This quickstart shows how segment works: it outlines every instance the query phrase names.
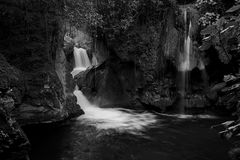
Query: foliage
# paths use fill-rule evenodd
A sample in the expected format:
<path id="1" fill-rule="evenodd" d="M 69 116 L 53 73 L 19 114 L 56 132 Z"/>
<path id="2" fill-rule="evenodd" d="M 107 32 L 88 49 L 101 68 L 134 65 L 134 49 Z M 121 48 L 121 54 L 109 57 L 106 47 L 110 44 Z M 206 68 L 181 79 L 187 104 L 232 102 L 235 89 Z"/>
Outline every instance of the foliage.
<path id="1" fill-rule="evenodd" d="M 204 38 L 203 39 L 203 43 L 201 47 L 201 50 L 206 50 L 213 46 L 215 47 L 219 54 L 219 58 L 222 62 L 227 64 L 231 61 L 232 57 L 231 51 L 237 51 L 237 55 L 240 50 L 239 46 L 240 40 L 240 32 L 239 28 L 240 24 L 240 17 L 235 17 L 230 20 L 229 21 L 226 17 L 222 17 L 214 24 L 209 26 L 203 30 L 202 30 L 201 34 Z"/>
<path id="2" fill-rule="evenodd" d="M 114 40 L 126 31 L 141 21 L 141 23 L 155 23 L 159 21 L 160 15 L 164 9 L 166 5 L 170 5 L 175 1 L 165 0 L 130 0 L 132 1 L 126 0 L 103 0 L 99 1 L 91 0 L 87 1 L 83 0 L 67 0 L 65 7 L 65 11 L 66 19 L 68 19 L 73 26 L 79 27 L 88 26 L 87 28 L 95 35 L 99 36 L 104 37 L 109 40 Z"/>
<path id="3" fill-rule="evenodd" d="M 219 58 L 222 62 L 226 64 L 230 62 L 234 56 L 235 57 L 240 51 L 240 45 L 239 47 L 240 41 L 240 16 L 237 15 L 238 11 L 239 11 L 240 7 L 238 9 L 238 4 L 237 4 L 225 12 L 227 13 L 221 17 L 215 22 L 211 24 L 208 24 L 201 32 L 202 38 L 203 36 L 201 50 L 206 51 L 204 50 L 208 50 L 211 46 L 214 46 L 216 50 L 217 50 L 219 54 Z"/>
<path id="4" fill-rule="evenodd" d="M 200 17 L 199 22 L 200 26 L 207 27 L 205 26 L 211 25 L 216 22 L 219 18 L 223 11 L 223 4 L 218 0 L 197 0 L 195 7 L 199 10 L 201 18 Z"/>
<path id="5" fill-rule="evenodd" d="M 32 66 L 26 67 L 26 61 L 32 58 L 38 61 L 36 57 L 41 56 L 52 62 L 52 58 L 54 57 L 56 48 L 59 43 L 58 40 L 59 20 L 59 16 L 61 13 L 63 5 L 60 1 L 54 0 L 32 0 L 10 1 L 6 0 L 0 2 L 0 27 L 1 53 L 8 59 L 15 62 L 14 65 L 22 69 L 30 69 L 34 67 Z M 42 63 L 34 63 L 35 66 Z"/>
<path id="6" fill-rule="evenodd" d="M 87 0 L 89 1 L 81 0 L 67 0 L 65 4 L 64 11 L 64 15 L 66 20 L 67 20 L 72 24 L 77 27 L 82 27 L 87 24 L 93 26 L 97 26 L 102 27 L 102 22 L 103 24 L 102 17 L 98 12 L 97 12 L 94 0 Z"/>

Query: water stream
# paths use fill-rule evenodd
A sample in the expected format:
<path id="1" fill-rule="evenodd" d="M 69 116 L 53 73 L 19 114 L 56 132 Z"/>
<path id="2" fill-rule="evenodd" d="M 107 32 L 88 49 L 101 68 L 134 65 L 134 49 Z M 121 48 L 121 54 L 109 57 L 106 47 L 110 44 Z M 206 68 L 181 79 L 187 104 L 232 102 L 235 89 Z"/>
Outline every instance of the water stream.
<path id="1" fill-rule="evenodd" d="M 210 129 L 210 126 L 217 124 L 226 120 L 206 115 L 195 116 L 178 114 L 174 115 L 167 115 L 150 112 L 133 110 L 121 108 L 102 108 L 95 104 L 90 103 L 82 92 L 76 87 L 74 93 L 77 98 L 77 102 L 86 113 L 73 121 L 53 125 L 49 124 L 23 127 L 29 138 L 32 145 L 32 149 L 30 156 L 30 160 L 221 160 L 228 160 L 227 152 L 229 148 L 229 143 L 217 136 L 217 132 Z M 82 71 L 86 70 L 91 65 L 85 50 L 83 49 L 74 48 L 75 68 L 73 71 L 73 76 Z"/>
<path id="2" fill-rule="evenodd" d="M 192 41 L 191 37 L 192 25 L 191 19 L 189 23 L 188 22 L 188 12 L 186 8 L 184 11 L 185 33 L 184 38 L 184 49 L 182 54 L 179 54 L 179 64 L 178 68 L 180 81 L 179 82 L 179 91 L 181 98 L 179 104 L 179 111 L 182 115 L 183 114 L 185 113 L 185 109 L 186 101 L 185 97 L 189 88 L 188 83 L 189 85 L 189 73 L 191 70 L 191 59 L 190 61 L 192 50 Z"/>
<path id="3" fill-rule="evenodd" d="M 227 141 L 222 139 L 218 136 L 216 131 L 210 129 L 210 126 L 223 122 L 226 119 L 201 119 L 197 118 L 183 119 L 172 117 L 156 115 L 156 123 L 153 125 L 145 126 L 144 132 L 140 135 L 133 134 L 130 132 L 119 132 L 119 130 L 111 129 L 109 127 L 102 129 L 82 123 L 81 119 L 57 126 L 29 126 L 24 128 L 29 138 L 32 145 L 32 150 L 30 156 L 30 160 L 227 160 L 229 159 L 227 154 L 230 147 Z M 135 131 L 139 131 L 137 127 Z"/>
<path id="4" fill-rule="evenodd" d="M 100 108 L 98 105 L 90 103 L 88 100 L 80 90 L 79 91 L 77 86 L 74 92 L 77 98 L 77 102 L 81 107 L 84 111 L 85 113 L 84 115 L 79 117 L 79 123 L 81 123 L 87 125 L 96 127 L 98 129 L 112 129 L 116 130 L 121 133 L 126 132 L 138 135 L 142 133 L 145 129 L 145 127 L 153 125 L 156 121 L 156 116 L 150 113 L 143 112 L 141 113 L 138 112 L 133 110 L 121 108 Z M 82 71 L 86 70 L 89 65 L 90 67 L 90 61 L 87 54 L 85 50 L 80 48 L 80 49 L 75 48 L 74 50 L 75 64 L 74 72 L 73 76 Z"/>

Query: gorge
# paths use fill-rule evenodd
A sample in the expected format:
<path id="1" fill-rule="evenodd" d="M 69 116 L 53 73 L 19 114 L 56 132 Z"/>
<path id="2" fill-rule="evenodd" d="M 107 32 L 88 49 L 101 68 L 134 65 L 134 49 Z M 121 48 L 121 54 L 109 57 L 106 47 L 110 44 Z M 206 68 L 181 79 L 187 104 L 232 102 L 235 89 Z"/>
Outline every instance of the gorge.
<path id="1" fill-rule="evenodd" d="M 91 0 L 87 1 L 79 0 L 24 0 L 20 1 L 8 0 L 1 0 L 0 5 L 0 133 L 0 159 L 7 160 L 118 160 L 137 160 L 156 159 L 175 160 L 179 159 L 200 160 L 208 159 L 215 160 L 225 160 L 238 158 L 238 147 L 233 147 L 232 142 L 225 140 L 238 135 L 240 86 L 239 65 L 239 42 L 238 33 L 239 23 L 238 18 L 240 2 L 219 0 L 184 0 L 134 0 L 130 1 L 122 0 Z M 221 139 L 218 133 L 225 139 Z"/>

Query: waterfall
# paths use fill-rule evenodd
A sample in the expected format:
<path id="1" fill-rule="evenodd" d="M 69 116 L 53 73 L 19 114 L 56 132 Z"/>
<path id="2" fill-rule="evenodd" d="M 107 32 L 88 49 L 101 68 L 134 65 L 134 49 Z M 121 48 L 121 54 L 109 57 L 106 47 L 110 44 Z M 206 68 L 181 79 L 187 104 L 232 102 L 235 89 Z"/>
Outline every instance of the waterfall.
<path id="1" fill-rule="evenodd" d="M 89 101 L 78 87 L 76 86 L 74 94 L 77 98 L 77 102 L 81 107 L 84 111 L 86 113 L 78 118 L 79 122 L 85 125 L 93 126 L 99 130 L 103 130 L 112 129 L 121 133 L 129 133 L 137 135 L 141 135 L 146 129 L 157 122 L 156 115 L 146 112 L 138 112 L 134 110 L 127 109 L 121 108 L 102 108 L 97 105 L 93 104 Z M 85 50 L 81 48 L 74 48 L 75 67 L 73 71 L 71 72 L 74 77 L 78 72 L 84 71 L 91 65 Z M 92 64 L 97 64 L 96 61 Z"/>
<path id="2" fill-rule="evenodd" d="M 179 83 L 180 81 L 179 88 L 180 97 L 179 107 L 179 111 L 180 113 L 184 113 L 185 111 L 185 107 L 186 103 L 185 98 L 187 89 L 188 91 L 189 75 L 189 70 L 190 72 L 192 68 L 191 66 L 191 62 L 192 44 L 191 34 L 192 26 L 192 22 L 190 21 L 189 25 L 188 22 L 188 14 L 187 10 L 184 10 L 184 18 L 185 26 L 184 45 L 184 49 L 183 54 L 180 54 L 179 59 L 179 65 L 178 69 L 179 71 Z"/>
<path id="3" fill-rule="evenodd" d="M 85 125 L 92 126 L 99 130 L 107 130 L 109 129 L 114 130 L 121 133 L 128 133 L 136 135 L 140 135 L 149 127 L 157 122 L 156 117 L 154 114 L 146 112 L 137 113 L 136 111 L 130 109 L 118 108 L 100 108 L 100 107 L 89 102 L 88 100 L 80 90 L 75 90 L 74 93 L 75 94 L 77 98 L 77 102 L 81 107 L 84 111 L 86 113 L 78 118 L 79 122 Z"/>
<path id="4" fill-rule="evenodd" d="M 74 51 L 75 67 L 73 71 L 72 70 L 72 75 L 74 76 L 76 75 L 80 72 L 86 70 L 89 66 L 90 68 L 91 64 L 89 58 L 85 49 L 81 48 L 74 47 Z"/>
<path id="5" fill-rule="evenodd" d="M 187 15 L 187 10 L 185 10 L 184 13 L 184 19 L 186 28 L 184 40 L 184 49 L 183 53 L 180 57 L 180 62 L 179 71 L 186 72 L 191 70 L 191 66 L 190 59 L 192 47 L 191 32 L 192 28 L 192 24 L 191 20 L 188 26 Z"/>

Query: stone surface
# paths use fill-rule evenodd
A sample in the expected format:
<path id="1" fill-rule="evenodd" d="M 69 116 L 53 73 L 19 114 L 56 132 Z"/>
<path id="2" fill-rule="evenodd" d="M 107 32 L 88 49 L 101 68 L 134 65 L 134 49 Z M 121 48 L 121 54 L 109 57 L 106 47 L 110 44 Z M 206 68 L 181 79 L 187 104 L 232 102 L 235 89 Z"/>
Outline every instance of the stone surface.
<path id="1" fill-rule="evenodd" d="M 77 83 L 87 97 L 92 100 L 101 105 L 106 105 L 110 104 L 114 105 L 118 104 L 136 106 L 144 106 L 157 108 L 163 111 L 174 103 L 177 93 L 176 94 L 177 89 L 175 83 L 177 76 L 176 72 L 177 68 L 177 63 L 178 53 L 180 52 L 181 38 L 183 30 L 177 22 L 176 10 L 169 6 L 162 14 L 167 16 L 161 23 L 149 24 L 148 23 L 135 26 L 119 37 L 119 41 L 115 42 L 109 42 L 106 40 L 97 39 L 96 42 L 97 58 L 100 57 L 106 61 L 103 64 L 92 69 L 80 74 L 77 77 Z M 104 42 L 105 42 L 112 47 L 108 48 Z"/>
<path id="2" fill-rule="evenodd" d="M 79 104 L 78 106 L 72 93 L 75 86 L 73 79 L 70 73 L 73 68 L 71 57 L 63 51 L 64 29 L 63 19 L 57 15 L 61 14 L 63 5 L 59 2 L 55 0 L 50 0 L 48 6 L 46 2 L 41 3 L 29 1 L 28 0 L 23 2 L 6 1 L 0 4 L 0 7 L 6 10 L 6 14 L 0 18 L 0 23 L 2 24 L 0 33 L 1 39 L 4 43 L 0 43 L 1 52 L 6 58 L 7 63 L 0 64 L 1 71 L 0 72 L 0 88 L 7 89 L 11 89 L 10 95 L 14 100 L 17 106 L 13 113 L 21 124 L 48 122 L 62 120 L 71 116 L 78 116 L 82 114 Z M 28 7 L 27 13 L 22 9 L 27 5 Z M 28 15 L 28 19 L 26 21 L 26 13 Z M 0 61 L 4 58 L 0 57 Z M 67 112 L 71 110 L 71 114 Z M 76 114 L 72 112 L 76 110 Z"/>
<path id="3" fill-rule="evenodd" d="M 183 52 L 184 32 L 185 25 L 184 22 L 183 9 L 177 8 L 171 8 L 174 6 L 169 6 L 162 14 L 166 16 L 161 23 L 151 24 L 146 23 L 144 24 L 134 26 L 123 34 L 118 37 L 119 41 L 114 42 L 99 38 L 94 44 L 97 56 L 101 61 L 104 60 L 103 64 L 79 74 L 76 78 L 77 83 L 79 87 L 89 99 L 102 106 L 109 105 L 128 105 L 137 109 L 140 106 L 144 106 L 147 108 L 154 108 L 161 111 L 169 110 L 166 109 L 176 104 L 178 97 L 178 90 L 177 85 L 179 80 L 177 71 L 179 54 Z M 203 86 L 191 90 L 191 97 L 188 104 L 188 108 L 200 108 L 205 105 L 206 100 L 203 94 Z M 196 39 L 198 27 L 195 23 L 198 18 L 198 14 L 195 9 L 190 9 L 191 14 L 189 16 L 193 22 L 192 38 Z M 197 87 L 193 83 L 192 89 Z M 192 55 L 197 57 L 197 54 Z"/>
<path id="4" fill-rule="evenodd" d="M 23 160 L 27 159 L 29 150 L 30 150 L 30 144 L 25 134 L 20 127 L 13 117 L 11 117 L 11 111 L 15 108 L 14 104 L 14 100 L 10 97 L 5 96 L 1 95 L 0 98 L 0 159 L 9 160 Z"/>
<path id="5" fill-rule="evenodd" d="M 131 106 L 133 107 L 139 103 L 137 100 L 137 96 L 135 93 L 139 88 L 139 87 L 142 82 L 143 78 L 141 76 L 140 71 L 134 68 L 134 64 L 131 62 L 123 62 L 118 59 L 110 59 L 112 60 L 106 61 L 99 66 L 95 68 L 95 67 L 79 74 L 75 78 L 79 87 L 88 98 L 92 101 L 100 105 L 100 106 L 115 105 L 121 104 Z"/>
<path id="6" fill-rule="evenodd" d="M 45 3 L 44 1 L 33 1 L 29 0 L 23 1 L 13 1 L 3 0 L 0 4 L 1 13 L 6 13 L 1 15 L 0 22 L 0 38 L 1 42 L 0 47 L 1 52 L 0 55 L 0 159 L 27 159 L 27 153 L 30 146 L 28 141 L 18 124 L 23 125 L 35 123 L 50 123 L 64 120 L 81 115 L 83 112 L 77 104 L 76 98 L 73 93 L 75 85 L 72 77 L 70 73 L 73 68 L 69 55 L 63 51 L 63 37 L 64 35 L 63 22 L 59 14 L 61 14 L 63 5 L 60 1 L 52 0 Z"/>

